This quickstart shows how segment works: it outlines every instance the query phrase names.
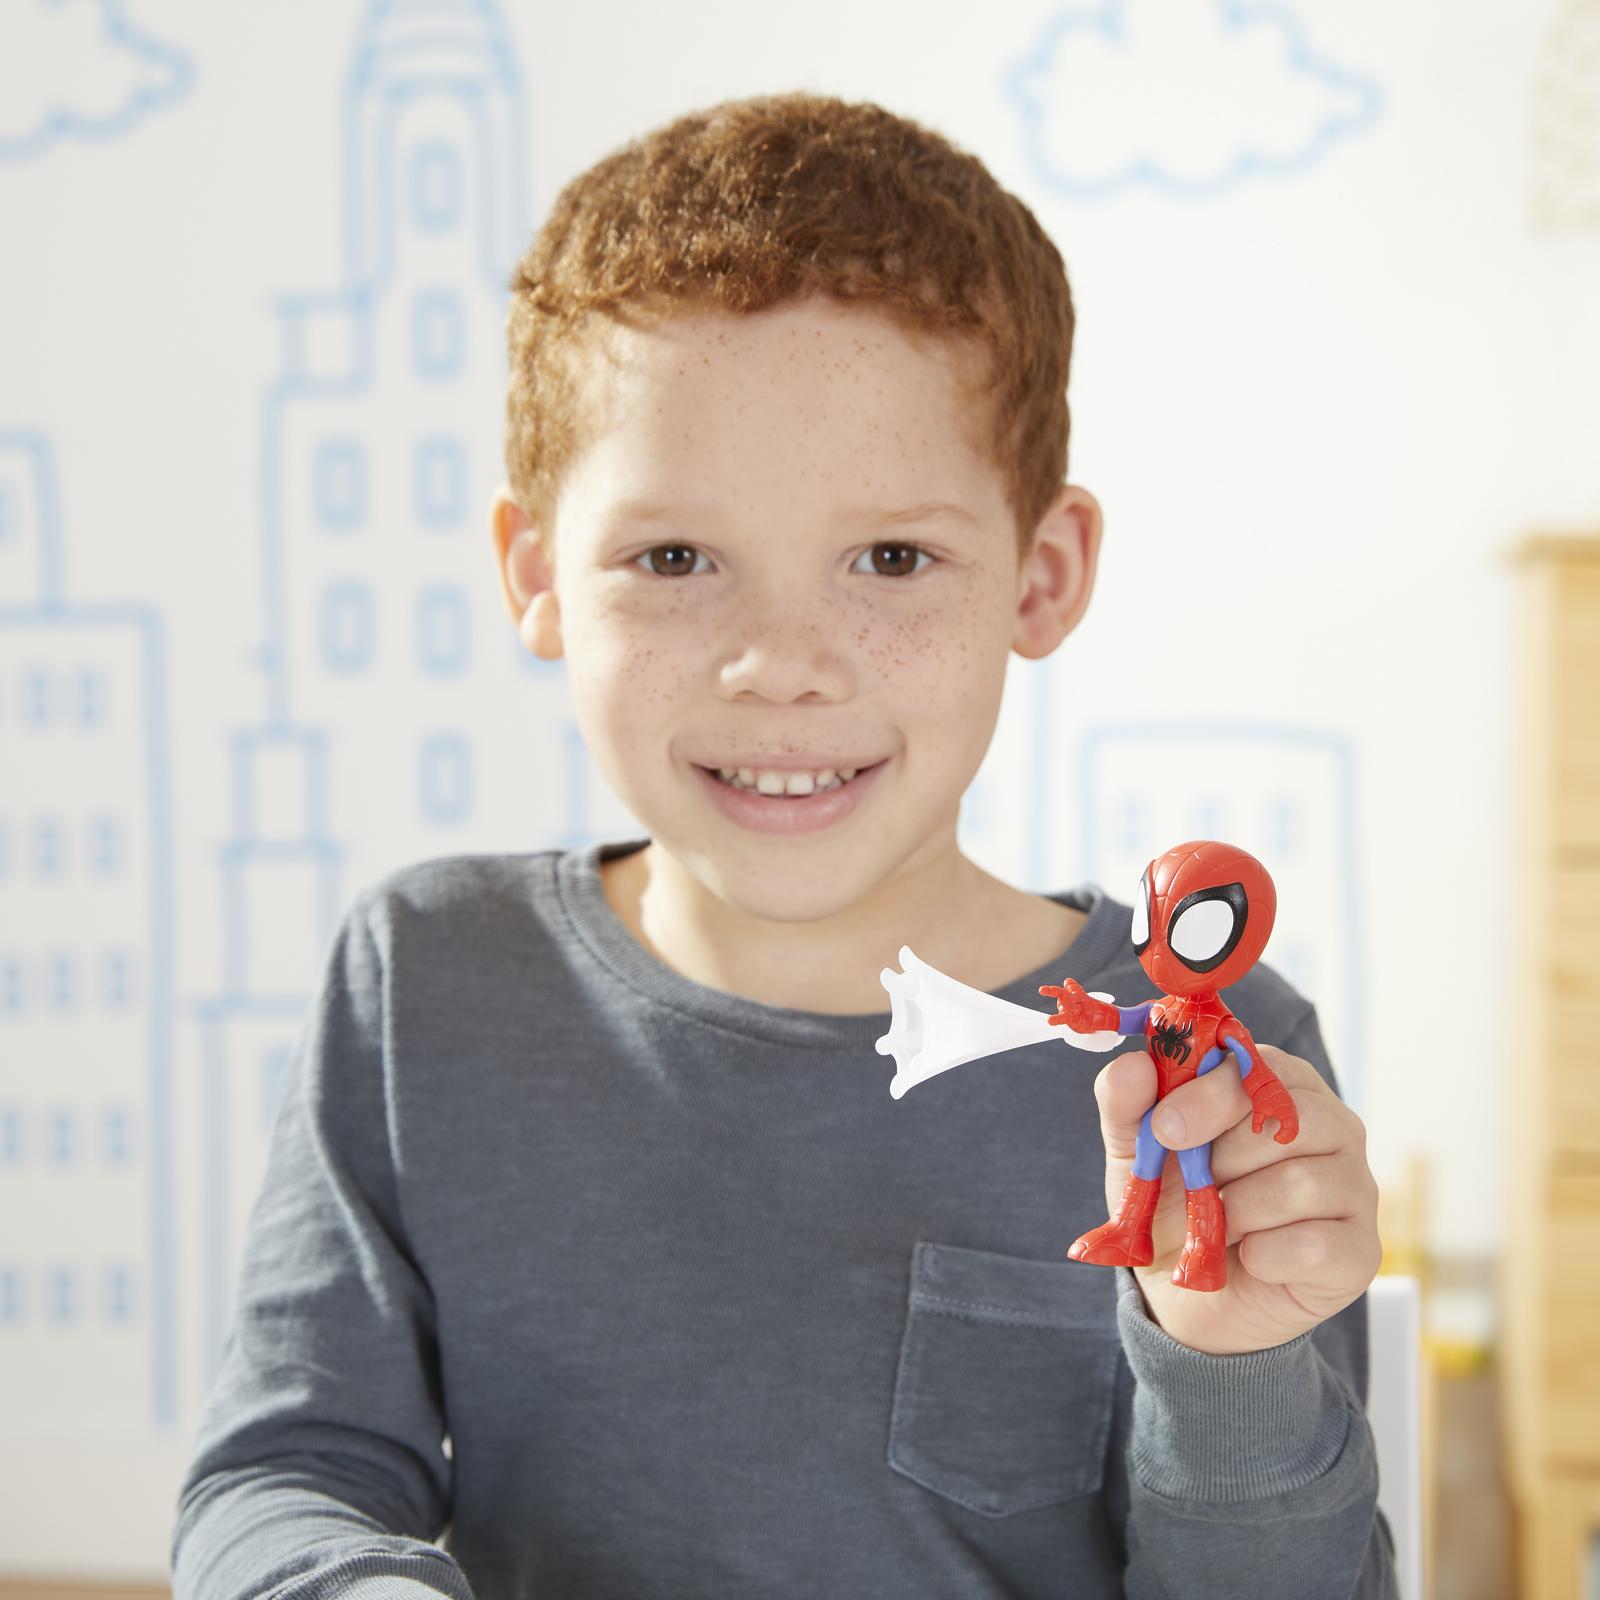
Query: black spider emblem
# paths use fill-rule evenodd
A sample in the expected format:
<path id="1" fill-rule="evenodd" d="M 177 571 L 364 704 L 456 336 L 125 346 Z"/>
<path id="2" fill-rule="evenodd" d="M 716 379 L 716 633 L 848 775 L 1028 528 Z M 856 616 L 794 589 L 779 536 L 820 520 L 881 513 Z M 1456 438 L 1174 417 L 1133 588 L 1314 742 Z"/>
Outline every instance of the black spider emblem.
<path id="1" fill-rule="evenodd" d="M 1193 1035 L 1193 1020 L 1181 1026 L 1165 1021 L 1158 1023 L 1153 1032 L 1153 1048 L 1160 1054 L 1170 1059 L 1175 1059 L 1181 1063 L 1186 1062 L 1191 1050 L 1190 1040 Z"/>

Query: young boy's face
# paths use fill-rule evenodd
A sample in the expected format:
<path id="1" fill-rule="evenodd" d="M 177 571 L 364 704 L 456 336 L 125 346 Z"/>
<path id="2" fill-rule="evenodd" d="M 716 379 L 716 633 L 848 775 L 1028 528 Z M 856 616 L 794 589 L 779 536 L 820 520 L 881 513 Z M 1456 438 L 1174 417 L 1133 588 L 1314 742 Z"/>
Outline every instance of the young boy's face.
<path id="1" fill-rule="evenodd" d="M 1088 599 L 1099 535 L 1099 509 L 1086 491 L 1064 488 L 1024 563 L 997 470 L 982 456 L 945 347 L 919 347 L 883 316 L 818 297 L 742 318 L 716 310 L 681 314 L 650 330 L 615 329 L 612 367 L 590 364 L 606 416 L 562 486 L 550 561 L 515 504 L 502 494 L 494 513 L 504 589 L 528 648 L 549 659 L 565 654 L 578 724 L 597 765 L 654 842 L 722 901 L 760 918 L 806 922 L 848 911 L 894 881 L 953 861 L 959 803 L 993 735 L 1010 651 L 1043 656 L 1076 621 Z M 773 797 L 730 789 L 717 769 L 810 773 L 828 792 Z M 839 772 L 859 773 L 835 791 Z"/>

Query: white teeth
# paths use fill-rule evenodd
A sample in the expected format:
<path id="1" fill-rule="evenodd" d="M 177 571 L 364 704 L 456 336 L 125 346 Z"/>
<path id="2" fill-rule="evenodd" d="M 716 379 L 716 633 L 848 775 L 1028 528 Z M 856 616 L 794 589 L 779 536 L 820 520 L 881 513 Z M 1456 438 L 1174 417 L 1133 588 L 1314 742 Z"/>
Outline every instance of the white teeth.
<path id="1" fill-rule="evenodd" d="M 754 790 L 768 796 L 785 795 L 799 797 L 840 787 L 854 777 L 858 769 L 821 769 L 813 772 L 787 769 L 756 769 L 742 767 L 737 769 L 717 768 L 719 778 L 735 787 Z"/>

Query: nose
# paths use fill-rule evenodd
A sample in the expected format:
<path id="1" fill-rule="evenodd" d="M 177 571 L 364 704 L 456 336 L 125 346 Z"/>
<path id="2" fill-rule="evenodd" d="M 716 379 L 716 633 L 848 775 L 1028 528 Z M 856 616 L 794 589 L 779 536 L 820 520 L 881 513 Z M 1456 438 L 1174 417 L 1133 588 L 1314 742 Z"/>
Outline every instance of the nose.
<path id="1" fill-rule="evenodd" d="M 848 697 L 853 688 L 853 672 L 837 641 L 837 624 L 812 613 L 779 615 L 780 607 L 749 615 L 735 642 L 718 667 L 719 688 L 729 700 L 748 695 L 784 703 L 808 699 L 841 700 Z"/>

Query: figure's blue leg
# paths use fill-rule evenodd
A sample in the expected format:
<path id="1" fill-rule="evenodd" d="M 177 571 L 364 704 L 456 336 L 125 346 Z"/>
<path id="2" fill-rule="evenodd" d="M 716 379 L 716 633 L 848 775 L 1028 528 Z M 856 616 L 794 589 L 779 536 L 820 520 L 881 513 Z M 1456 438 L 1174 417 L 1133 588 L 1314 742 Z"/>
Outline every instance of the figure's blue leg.
<path id="1" fill-rule="evenodd" d="M 1209 1142 L 1178 1152 L 1179 1164 L 1186 1190 L 1194 1190 L 1210 1186 L 1214 1183 L 1209 1162 L 1211 1146 Z"/>
<path id="2" fill-rule="evenodd" d="M 1155 1106 L 1151 1105 L 1141 1120 L 1136 1139 L 1136 1150 L 1132 1169 L 1133 1175 L 1146 1180 L 1160 1179 L 1163 1171 L 1167 1150 L 1153 1133 L 1152 1122 Z"/>

